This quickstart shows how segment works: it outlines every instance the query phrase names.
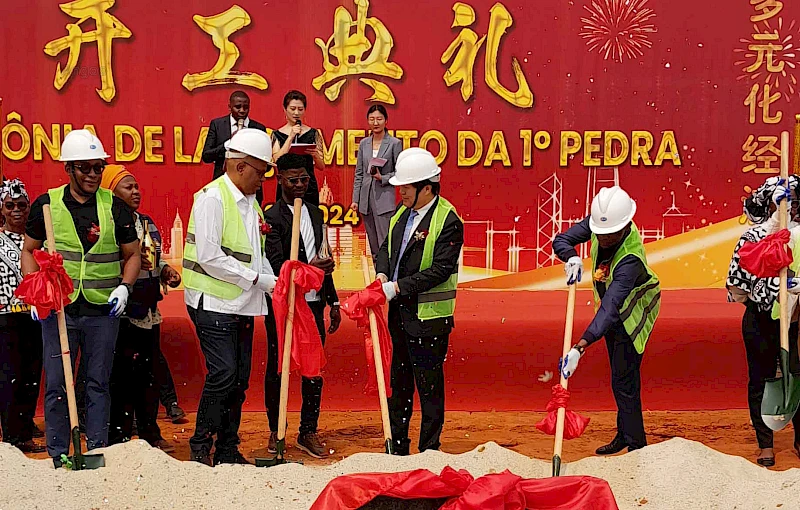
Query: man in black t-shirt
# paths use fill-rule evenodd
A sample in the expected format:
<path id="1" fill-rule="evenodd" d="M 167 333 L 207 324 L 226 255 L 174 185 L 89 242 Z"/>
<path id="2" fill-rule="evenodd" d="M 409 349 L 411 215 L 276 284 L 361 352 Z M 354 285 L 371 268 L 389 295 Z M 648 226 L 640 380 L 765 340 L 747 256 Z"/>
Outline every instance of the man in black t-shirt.
<path id="1" fill-rule="evenodd" d="M 71 131 L 65 138 L 61 148 L 61 158 L 71 182 L 66 186 L 52 189 L 35 200 L 26 227 L 26 237 L 22 253 L 22 273 L 27 274 L 39 270 L 33 255 L 34 250 L 41 249 L 46 239 L 43 206 L 49 204 L 53 218 L 56 249 L 63 257 L 65 270 L 73 280 L 75 288 L 65 312 L 73 370 L 78 352 L 87 366 L 87 409 L 86 430 L 88 450 L 107 446 L 110 405 L 109 383 L 120 316 L 124 310 L 133 284 L 138 276 L 141 263 L 139 242 L 132 213 L 126 204 L 107 190 L 98 189 L 107 156 L 99 139 L 87 130 Z M 69 453 L 70 427 L 57 319 L 55 314 L 39 318 L 34 307 L 32 314 L 42 325 L 45 376 L 45 413 L 47 449 L 57 468 L 61 466 L 60 455 Z"/>

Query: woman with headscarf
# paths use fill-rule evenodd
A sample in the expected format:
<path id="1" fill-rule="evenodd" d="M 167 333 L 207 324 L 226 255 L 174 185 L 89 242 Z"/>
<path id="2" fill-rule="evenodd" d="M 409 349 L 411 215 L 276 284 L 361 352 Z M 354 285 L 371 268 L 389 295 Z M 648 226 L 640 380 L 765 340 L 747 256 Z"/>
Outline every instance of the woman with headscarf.
<path id="1" fill-rule="evenodd" d="M 0 425 L 2 429 L 4 442 L 12 444 L 25 453 L 38 453 L 46 450 L 33 441 L 34 436 L 43 436 L 33 421 L 39 395 L 42 370 L 42 336 L 40 323 L 31 317 L 30 308 L 15 297 L 14 292 L 22 280 L 20 261 L 30 203 L 24 184 L 17 179 L 0 183 L 0 206 L 3 222 L 0 231 Z"/>
<path id="2" fill-rule="evenodd" d="M 168 453 L 174 451 L 174 445 L 164 440 L 157 423 L 160 389 L 154 376 L 159 357 L 160 329 L 162 318 L 157 307 L 158 301 L 162 300 L 161 285 L 168 285 L 174 288 L 180 284 L 181 278 L 177 271 L 161 260 L 161 235 L 151 218 L 139 211 L 141 196 L 138 183 L 133 175 L 120 165 L 107 165 L 103 173 L 101 187 L 109 189 L 134 211 L 135 225 L 142 247 L 142 261 L 141 270 L 120 324 L 111 379 L 111 405 L 109 443 L 114 444 L 129 440 L 133 434 L 133 422 L 135 417 L 139 439 L 147 441 L 150 445 Z"/>
<path id="3" fill-rule="evenodd" d="M 745 307 L 742 322 L 742 335 L 745 346 L 748 369 L 748 401 L 750 416 L 760 451 L 756 460 L 759 465 L 770 467 L 775 465 L 775 456 L 773 446 L 773 432 L 764 422 L 761 415 L 761 406 L 766 379 L 775 377 L 779 359 L 780 341 L 780 321 L 773 318 L 772 310 L 779 296 L 779 278 L 759 278 L 749 272 L 741 266 L 739 251 L 747 243 L 756 243 L 779 230 L 777 215 L 778 204 L 784 200 L 791 200 L 788 228 L 793 229 L 800 224 L 800 177 L 792 175 L 786 188 L 786 182 L 776 177 L 770 178 L 744 201 L 744 212 L 755 225 L 742 235 L 734 250 L 727 277 L 728 302 L 742 303 Z M 790 367 L 795 374 L 798 367 L 798 354 L 797 350 L 798 326 L 797 318 L 791 314 L 790 339 Z M 794 450 L 800 457 L 800 412 L 794 416 Z M 790 289 L 789 304 L 796 302 L 795 290 Z"/>

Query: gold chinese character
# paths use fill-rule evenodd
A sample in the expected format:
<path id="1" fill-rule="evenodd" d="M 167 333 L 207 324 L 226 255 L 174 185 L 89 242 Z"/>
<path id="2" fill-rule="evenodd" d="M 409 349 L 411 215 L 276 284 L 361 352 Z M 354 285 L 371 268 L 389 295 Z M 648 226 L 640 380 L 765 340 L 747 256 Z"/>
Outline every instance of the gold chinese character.
<path id="1" fill-rule="evenodd" d="M 783 9 L 783 2 L 779 0 L 750 0 L 750 4 L 753 5 L 756 11 L 762 11 L 761 14 L 751 15 L 750 20 L 755 23 L 769 19 L 777 15 Z"/>
<path id="2" fill-rule="evenodd" d="M 763 65 L 766 57 L 767 71 L 771 73 L 781 73 L 784 69 L 785 63 L 782 61 L 776 65 L 774 61 L 774 53 L 777 49 L 779 51 L 783 49 L 783 45 L 779 44 L 774 44 L 770 43 L 752 44 L 748 45 L 748 49 L 756 52 L 756 61 L 745 70 L 751 73 L 760 69 Z M 779 37 L 777 30 L 773 33 L 753 34 L 754 41 L 778 41 Z"/>
<path id="3" fill-rule="evenodd" d="M 747 141 L 743 144 L 742 148 L 746 153 L 742 156 L 742 161 L 749 164 L 741 169 L 744 174 L 754 170 L 758 174 L 774 174 L 779 172 L 779 168 L 773 168 L 771 164 L 777 162 L 781 154 L 779 149 L 776 145 L 778 141 L 778 136 L 759 136 L 758 141 L 766 144 L 760 148 L 753 135 L 749 135 Z M 755 163 L 757 160 L 761 165 Z M 766 154 L 768 151 L 771 155 Z"/>
<path id="4" fill-rule="evenodd" d="M 780 99 L 782 95 L 779 91 L 772 95 L 770 93 L 770 84 L 765 84 L 764 86 L 762 99 L 758 101 L 759 84 L 754 84 L 747 98 L 745 99 L 744 104 L 749 107 L 749 124 L 755 124 L 756 118 L 756 108 L 762 108 L 762 121 L 767 124 L 776 124 L 780 122 L 782 118 L 782 112 L 778 111 L 774 116 L 770 115 L 770 105 Z"/>
<path id="5" fill-rule="evenodd" d="M 115 0 L 75 0 L 58 6 L 69 16 L 78 19 L 77 23 L 72 23 L 65 25 L 69 35 L 48 42 L 44 47 L 44 51 L 47 55 L 55 57 L 68 48 L 69 54 L 66 65 L 62 70 L 61 63 L 57 64 L 54 85 L 57 90 L 61 90 L 69 80 L 79 60 L 82 43 L 97 42 L 99 71 L 101 78 L 101 88 L 96 90 L 98 94 L 104 101 L 109 102 L 115 97 L 116 93 L 112 67 L 112 48 L 113 40 L 117 38 L 130 38 L 132 33 L 119 19 L 107 12 L 115 4 Z M 82 32 L 80 25 L 90 19 L 94 20 L 95 30 L 88 32 Z"/>
<path id="6" fill-rule="evenodd" d="M 214 46 L 220 50 L 219 58 L 213 68 L 209 71 L 191 74 L 187 73 L 183 78 L 182 85 L 189 91 L 202 87 L 224 84 L 237 84 L 264 90 L 268 89 L 268 83 L 263 77 L 256 73 L 233 71 L 234 66 L 240 55 L 237 45 L 229 40 L 230 36 L 234 33 L 250 24 L 251 19 L 248 13 L 238 5 L 234 5 L 225 12 L 209 17 L 194 15 L 193 20 L 201 29 L 211 36 Z"/>
<path id="7" fill-rule="evenodd" d="M 390 54 L 393 48 L 393 38 L 384 24 L 375 17 L 367 17 L 369 0 L 353 0 L 357 7 L 357 13 L 355 21 L 348 10 L 340 5 L 334 12 L 334 32 L 326 42 L 319 38 L 314 40 L 323 52 L 323 73 L 311 82 L 316 91 L 326 86 L 325 95 L 331 101 L 336 100 L 348 76 L 371 74 L 396 79 L 402 78 L 403 69 L 395 62 L 389 62 Z M 358 79 L 373 89 L 373 95 L 367 100 L 395 104 L 395 98 L 390 88 L 380 81 L 367 78 Z M 374 44 L 366 36 L 366 27 L 370 27 L 374 34 Z M 337 61 L 334 65 L 331 57 Z"/>
<path id="8" fill-rule="evenodd" d="M 513 105 L 524 108 L 533 106 L 534 98 L 518 60 L 512 56 L 512 69 L 519 89 L 515 92 L 510 91 L 499 82 L 497 70 L 497 58 L 501 40 L 507 29 L 512 26 L 513 20 L 507 9 L 499 1 L 490 10 L 490 21 L 487 35 L 479 38 L 478 34 L 469 27 L 475 22 L 475 12 L 471 6 L 461 2 L 453 4 L 454 20 L 451 28 L 460 27 L 463 28 L 441 56 L 441 64 L 447 64 L 452 58 L 452 62 L 444 75 L 444 81 L 448 87 L 462 81 L 461 94 L 464 101 L 468 100 L 473 94 L 473 69 L 478 52 L 485 41 L 487 41 L 484 76 L 486 84 L 498 95 Z"/>

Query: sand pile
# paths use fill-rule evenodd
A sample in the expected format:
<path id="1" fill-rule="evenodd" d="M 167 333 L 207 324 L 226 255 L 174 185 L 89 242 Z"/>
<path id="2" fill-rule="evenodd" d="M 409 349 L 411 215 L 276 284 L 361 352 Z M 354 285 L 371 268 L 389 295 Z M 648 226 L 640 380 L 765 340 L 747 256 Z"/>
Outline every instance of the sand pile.
<path id="1" fill-rule="evenodd" d="M 491 442 L 461 455 L 432 452 L 401 458 L 377 454 L 357 454 L 328 467 L 309 467 L 293 464 L 266 469 L 247 466 L 221 466 L 213 469 L 195 463 L 178 461 L 139 440 L 104 449 L 107 467 L 93 471 L 73 472 L 54 470 L 49 460 L 33 460 L 6 444 L 0 444 L 0 510 L 25 509 L 139 509 L 162 508 L 228 509 L 251 508 L 276 509 L 307 509 L 329 481 L 339 475 L 358 472 L 394 472 L 425 467 L 438 474 L 444 466 L 467 470 L 475 477 L 508 469 L 524 478 L 547 477 L 550 473 L 550 462 L 530 459 Z M 699 443 L 680 439 L 672 439 L 626 455 L 613 458 L 590 458 L 565 465 L 565 475 L 594 475 L 609 482 L 621 509 L 637 508 L 656 509 L 800 509 L 800 469 L 774 473 L 737 457 L 721 454 Z"/>

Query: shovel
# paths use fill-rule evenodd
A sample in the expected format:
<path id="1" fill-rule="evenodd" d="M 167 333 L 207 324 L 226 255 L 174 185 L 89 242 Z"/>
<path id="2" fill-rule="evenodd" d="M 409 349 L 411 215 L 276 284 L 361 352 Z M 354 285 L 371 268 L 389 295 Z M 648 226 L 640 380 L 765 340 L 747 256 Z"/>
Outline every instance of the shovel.
<path id="1" fill-rule="evenodd" d="M 566 411 L 565 407 L 559 407 L 557 411 L 557 416 L 554 447 L 554 452 L 552 460 L 552 476 L 556 477 L 560 476 L 561 462 L 562 464 L 561 455 L 563 442 Z M 576 297 L 576 284 L 571 284 L 569 288 L 564 339 L 562 354 L 562 359 L 566 358 L 572 346 L 572 340 L 574 316 L 574 312 Z M 566 391 L 568 384 L 568 380 L 560 373 L 560 384 Z"/>
<path id="2" fill-rule="evenodd" d="M 294 309 L 296 289 L 294 282 L 295 270 L 290 272 L 290 284 L 287 297 L 288 305 L 288 310 L 285 325 L 285 333 L 282 365 L 279 410 L 279 419 L 276 448 L 277 452 L 275 458 L 255 458 L 256 467 L 270 467 L 287 463 L 285 456 L 285 439 L 287 424 L 287 415 L 290 369 L 293 329 Z M 292 228 L 290 260 L 298 260 L 299 251 L 302 199 L 296 198 L 293 205 L 294 214 Z"/>
<path id="3" fill-rule="evenodd" d="M 788 268 L 781 268 L 780 273 L 780 292 L 779 296 L 780 312 L 780 363 L 781 373 L 780 377 L 771 378 L 766 381 L 761 408 L 761 413 L 764 423 L 773 431 L 781 430 L 790 422 L 800 406 L 800 380 L 795 378 L 790 372 L 789 355 L 789 339 L 788 292 L 787 282 Z M 781 136 L 781 177 L 786 181 L 788 177 L 789 155 L 789 133 L 784 131 Z M 779 225 L 782 230 L 787 227 L 788 215 L 788 201 L 782 201 L 779 210 Z"/>
<path id="4" fill-rule="evenodd" d="M 59 309 L 57 313 L 57 319 L 58 325 L 68 407 L 72 442 L 73 446 L 73 456 L 69 457 L 65 455 L 61 456 L 62 465 L 72 470 L 95 469 L 106 466 L 103 454 L 83 454 L 81 450 L 81 442 L 74 385 L 74 381 L 66 322 L 63 307 L 63 303 L 59 303 Z M 53 225 L 50 204 L 43 205 L 43 211 L 47 241 L 47 249 L 50 254 L 56 254 Z M 62 293 L 59 287 L 59 296 Z"/>
<path id="5" fill-rule="evenodd" d="M 388 455 L 393 453 L 392 435 L 390 426 L 388 405 L 381 351 L 377 323 L 374 313 L 369 309 L 369 317 L 370 331 L 373 348 L 374 365 L 376 374 L 385 444 L 385 451 Z M 367 286 L 372 282 L 367 259 L 363 254 L 361 260 L 364 281 Z"/>

